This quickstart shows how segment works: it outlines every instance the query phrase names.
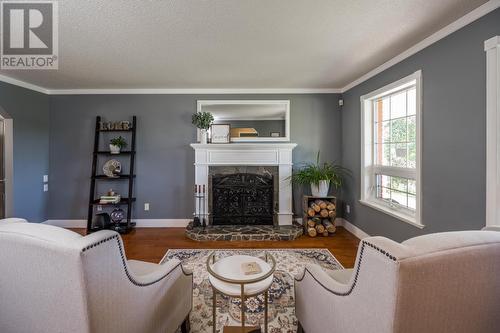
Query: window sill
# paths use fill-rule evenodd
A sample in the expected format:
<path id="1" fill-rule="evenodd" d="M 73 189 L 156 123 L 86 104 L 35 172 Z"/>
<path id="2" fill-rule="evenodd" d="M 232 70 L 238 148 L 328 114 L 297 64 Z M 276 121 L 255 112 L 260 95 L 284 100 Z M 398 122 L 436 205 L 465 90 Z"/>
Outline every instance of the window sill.
<path id="1" fill-rule="evenodd" d="M 422 229 L 426 226 L 417 222 L 416 219 L 405 214 L 389 208 L 383 205 L 370 201 L 363 200 L 359 200 L 360 203 L 366 206 L 367 206 L 384 213 L 400 220 L 404 222 L 420 229 Z"/>

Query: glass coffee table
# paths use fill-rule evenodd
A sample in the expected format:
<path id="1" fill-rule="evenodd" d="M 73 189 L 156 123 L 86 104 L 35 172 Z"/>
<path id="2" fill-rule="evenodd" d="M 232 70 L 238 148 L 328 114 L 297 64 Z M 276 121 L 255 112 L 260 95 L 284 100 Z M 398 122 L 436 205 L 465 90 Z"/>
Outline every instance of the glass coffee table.
<path id="1" fill-rule="evenodd" d="M 216 260 L 215 251 L 209 255 L 207 262 L 207 270 L 209 274 L 209 280 L 212 286 L 213 292 L 213 332 L 216 333 L 216 300 L 217 292 L 226 296 L 241 299 L 241 327 L 245 328 L 245 300 L 249 297 L 253 297 L 264 293 L 264 329 L 266 333 L 268 329 L 268 290 L 272 284 L 276 263 L 275 259 L 265 251 L 266 260 L 251 256 L 245 255 L 236 255 L 223 258 Z M 242 263 L 255 262 L 262 269 L 260 273 L 249 275 L 245 275 L 241 268 Z"/>

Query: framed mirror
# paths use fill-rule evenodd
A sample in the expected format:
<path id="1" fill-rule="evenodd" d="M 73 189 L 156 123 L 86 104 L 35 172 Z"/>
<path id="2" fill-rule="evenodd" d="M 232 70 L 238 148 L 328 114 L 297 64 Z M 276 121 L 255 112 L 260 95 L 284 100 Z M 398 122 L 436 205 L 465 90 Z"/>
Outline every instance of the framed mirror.
<path id="1" fill-rule="evenodd" d="M 197 100 L 197 112 L 211 112 L 214 117 L 214 124 L 223 125 L 230 125 L 230 142 L 285 142 L 290 141 L 290 100 Z"/>

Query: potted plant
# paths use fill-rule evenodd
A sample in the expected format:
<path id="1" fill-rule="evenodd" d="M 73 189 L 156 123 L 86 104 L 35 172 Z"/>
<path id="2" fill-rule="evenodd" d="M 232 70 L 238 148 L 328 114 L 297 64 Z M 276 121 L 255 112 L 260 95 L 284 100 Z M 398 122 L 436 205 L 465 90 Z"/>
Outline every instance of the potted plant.
<path id="1" fill-rule="evenodd" d="M 214 119 L 213 115 L 209 112 L 198 112 L 192 115 L 192 122 L 199 130 L 200 128 L 201 139 L 201 143 L 206 145 L 207 141 L 207 132 L 214 120 Z"/>
<path id="2" fill-rule="evenodd" d="M 339 165 L 332 163 L 320 163 L 320 151 L 317 155 L 316 163 L 308 163 L 301 167 L 293 173 L 291 179 L 293 183 L 303 185 L 310 185 L 312 196 L 323 197 L 329 196 L 328 195 L 330 184 L 338 188 L 342 186 L 344 176 L 350 174 L 349 170 Z"/>
<path id="3" fill-rule="evenodd" d="M 125 140 L 122 136 L 120 136 L 110 140 L 109 149 L 110 147 L 110 153 L 113 154 L 119 154 L 121 150 L 127 146 L 127 142 Z"/>

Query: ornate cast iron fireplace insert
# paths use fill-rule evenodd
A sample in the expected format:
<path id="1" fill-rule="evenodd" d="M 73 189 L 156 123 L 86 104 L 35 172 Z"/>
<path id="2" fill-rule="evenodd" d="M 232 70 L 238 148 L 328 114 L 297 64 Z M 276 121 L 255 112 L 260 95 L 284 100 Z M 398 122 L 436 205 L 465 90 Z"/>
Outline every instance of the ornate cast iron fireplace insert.
<path id="1" fill-rule="evenodd" d="M 211 216 L 213 225 L 273 225 L 274 217 L 273 201 L 274 199 L 274 181 L 272 175 L 264 175 L 248 173 L 236 173 L 223 175 L 217 174 L 212 176 L 212 212 Z"/>

